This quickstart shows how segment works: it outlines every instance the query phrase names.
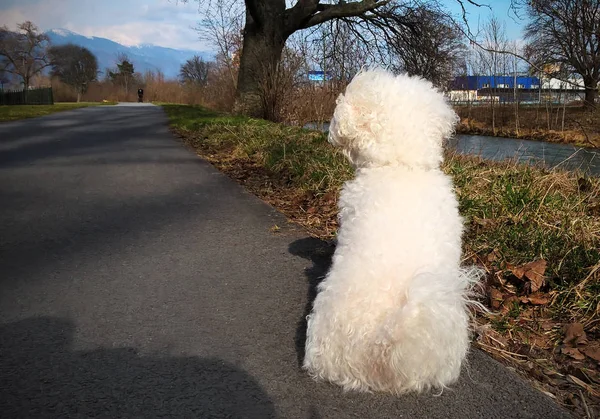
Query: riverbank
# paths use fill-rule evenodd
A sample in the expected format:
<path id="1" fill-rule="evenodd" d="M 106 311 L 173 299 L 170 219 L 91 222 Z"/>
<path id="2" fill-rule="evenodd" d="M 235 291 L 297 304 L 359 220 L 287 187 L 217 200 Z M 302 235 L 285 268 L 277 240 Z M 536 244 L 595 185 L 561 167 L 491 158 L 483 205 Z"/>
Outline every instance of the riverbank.
<path id="1" fill-rule="evenodd" d="M 535 385 L 583 417 L 586 408 L 600 412 L 600 374 L 597 367 L 600 360 L 600 188 L 600 179 L 583 176 L 576 172 L 557 171 L 509 163 L 495 163 L 477 158 L 448 153 L 442 170 L 452 175 L 467 229 L 464 239 L 465 263 L 477 263 L 487 270 L 484 301 L 495 313 L 490 315 L 479 314 L 474 344 L 534 381 Z M 314 236 L 327 240 L 334 237 L 337 227 L 337 196 L 344 181 L 352 177 L 352 170 L 341 155 L 331 148 L 323 133 L 256 120 L 219 114 L 197 107 L 177 105 L 165 105 L 172 129 L 190 147 L 252 192 L 284 213 L 289 219 L 302 225 Z"/>
<path id="2" fill-rule="evenodd" d="M 493 110 L 490 105 L 470 106 L 455 106 L 454 108 L 461 120 L 456 129 L 458 134 L 480 135 L 512 138 L 570 144 L 581 147 L 600 148 L 600 111 L 590 112 L 578 106 L 561 107 L 556 105 L 552 106 L 520 106 L 517 110 L 512 104 L 495 104 Z"/>

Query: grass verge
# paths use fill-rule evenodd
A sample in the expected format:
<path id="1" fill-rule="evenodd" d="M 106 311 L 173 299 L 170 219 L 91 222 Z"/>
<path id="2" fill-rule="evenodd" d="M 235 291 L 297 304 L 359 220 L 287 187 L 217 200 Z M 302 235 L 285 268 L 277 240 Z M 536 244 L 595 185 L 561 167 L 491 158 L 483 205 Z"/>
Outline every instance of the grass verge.
<path id="1" fill-rule="evenodd" d="M 600 246 L 600 179 L 587 177 L 577 173 L 506 163 L 487 162 L 478 158 L 447 154 L 443 169 L 452 176 L 467 229 L 464 239 L 465 262 L 483 265 L 488 273 L 484 300 L 494 313 L 489 315 L 478 314 L 476 345 L 533 380 L 534 384 L 557 401 L 585 417 L 600 412 Z M 202 156 L 257 195 L 306 228 L 313 236 L 328 239 L 335 235 L 337 224 L 336 198 L 343 182 L 352 176 L 352 170 L 341 155 L 329 145 L 322 133 L 274 124 L 264 121 L 216 113 L 202 108 L 182 105 L 163 105 L 173 130 Z"/>
<path id="2" fill-rule="evenodd" d="M 0 106 L 0 122 L 11 121 L 36 117 L 47 115 L 53 113 L 69 110 L 93 106 L 112 105 L 116 103 L 110 102 L 81 102 L 79 103 L 56 103 L 53 105 L 20 105 Z"/>

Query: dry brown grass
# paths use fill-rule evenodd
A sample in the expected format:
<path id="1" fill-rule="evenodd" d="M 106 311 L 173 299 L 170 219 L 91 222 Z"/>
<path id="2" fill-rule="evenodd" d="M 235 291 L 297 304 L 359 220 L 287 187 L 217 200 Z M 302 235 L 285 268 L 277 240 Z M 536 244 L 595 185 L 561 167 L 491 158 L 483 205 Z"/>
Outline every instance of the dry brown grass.
<path id="1" fill-rule="evenodd" d="M 127 90 L 122 86 L 108 81 L 91 82 L 87 90 L 81 97 L 81 102 L 134 102 L 138 100 L 137 93 L 138 88 L 144 88 L 144 101 L 148 102 L 169 103 L 176 103 L 192 105 L 201 105 L 224 111 L 228 111 L 232 109 L 235 92 L 235 88 L 230 75 L 224 69 L 214 68 L 209 74 L 209 79 L 206 86 L 181 83 L 177 80 L 167 79 L 161 73 L 149 72 L 138 76 Z M 35 81 L 37 85 L 52 86 L 55 102 L 75 102 L 77 98 L 77 93 L 75 89 L 55 78 L 51 79 L 47 77 L 38 77 Z"/>
<path id="2" fill-rule="evenodd" d="M 335 107 L 335 102 L 343 87 L 328 83 L 324 85 L 320 83 L 306 84 L 297 86 L 289 92 L 284 104 L 282 112 L 282 122 L 293 125 L 299 126 L 303 126 L 307 123 L 312 122 L 320 123 L 329 121 Z"/>

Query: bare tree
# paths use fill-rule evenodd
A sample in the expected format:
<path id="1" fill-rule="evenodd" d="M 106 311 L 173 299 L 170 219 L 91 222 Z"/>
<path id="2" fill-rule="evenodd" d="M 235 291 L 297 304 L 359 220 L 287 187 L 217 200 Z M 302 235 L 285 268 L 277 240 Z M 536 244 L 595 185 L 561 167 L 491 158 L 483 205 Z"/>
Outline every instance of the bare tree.
<path id="1" fill-rule="evenodd" d="M 482 86 L 488 90 L 491 113 L 492 130 L 495 134 L 497 130 L 496 121 L 496 102 L 498 85 L 497 81 L 499 76 L 505 74 L 508 66 L 507 55 L 504 51 L 509 49 L 504 26 L 496 17 L 492 17 L 484 26 L 483 31 L 483 49 L 477 49 L 481 67 L 487 75 L 491 76 L 491 82 L 486 86 Z"/>
<path id="2" fill-rule="evenodd" d="M 600 81 L 600 0 L 532 0 L 525 3 L 531 21 L 526 28 L 526 37 L 530 42 L 532 48 L 539 52 L 537 66 L 552 63 L 560 64 L 571 68 L 582 77 L 585 87 L 585 106 L 589 109 L 593 109 L 598 92 L 598 85 Z"/>
<path id="3" fill-rule="evenodd" d="M 282 110 L 282 102 L 286 100 L 286 96 L 292 92 L 295 86 L 304 63 L 304 57 L 298 52 L 289 47 L 285 47 L 280 61 L 276 64 L 276 68 L 271 68 L 268 62 L 264 64 L 260 78 L 259 94 L 262 101 L 262 106 L 265 112 L 265 118 L 272 121 L 280 121 L 283 119 Z"/>
<path id="4" fill-rule="evenodd" d="M 393 67 L 413 75 L 419 75 L 431 81 L 439 87 L 446 88 L 454 76 L 459 72 L 459 68 L 464 61 L 466 50 L 462 34 L 457 28 L 455 23 L 451 21 L 444 15 L 431 8 L 423 6 L 418 6 L 405 15 L 402 24 L 397 27 L 390 40 L 391 57 L 395 58 Z"/>
<path id="5" fill-rule="evenodd" d="M 85 93 L 90 83 L 97 80 L 98 70 L 98 65 L 96 57 L 87 48 L 72 44 L 51 47 L 49 51 L 52 62 L 52 76 L 58 77 L 63 82 L 75 88 L 77 92 L 77 102 L 79 102 L 83 93 Z"/>
<path id="6" fill-rule="evenodd" d="M 189 83 L 202 86 L 207 83 L 210 64 L 202 59 L 200 56 L 196 55 L 191 58 L 181 65 L 179 76 L 180 80 L 185 83 Z"/>
<path id="7" fill-rule="evenodd" d="M 512 63 L 513 79 L 513 95 L 515 122 L 515 132 L 518 138 L 519 135 L 520 127 L 519 113 L 520 101 L 518 83 L 518 69 L 519 61 L 517 57 L 518 51 L 518 46 L 516 42 L 517 41 L 513 41 L 511 46 L 515 54 L 508 57 L 510 62 Z"/>
<path id="8" fill-rule="evenodd" d="M 6 26 L 0 27 L 0 66 L 4 72 L 14 75 L 21 78 L 25 92 L 29 89 L 31 79 L 37 74 L 50 65 L 48 53 L 49 39 L 47 35 L 40 33 L 36 25 L 28 21 L 17 25 L 17 32 L 10 31 Z"/>
<path id="9" fill-rule="evenodd" d="M 331 76 L 334 82 L 336 89 L 344 88 L 359 70 L 370 61 L 370 55 L 366 43 L 356 38 L 354 29 L 351 23 L 341 19 L 329 21 L 327 24 L 322 25 L 318 34 L 313 40 L 314 51 L 312 55 L 313 61 L 320 64 L 321 69 Z"/>
<path id="10" fill-rule="evenodd" d="M 208 11 L 206 17 L 201 25 L 196 28 L 201 38 L 210 42 L 217 47 L 217 51 L 216 62 L 217 66 L 226 68 L 231 80 L 232 86 L 235 88 L 237 84 L 239 63 L 242 50 L 243 38 L 243 18 L 244 14 L 235 0 L 216 0 L 213 9 Z"/>
<path id="11" fill-rule="evenodd" d="M 113 81 L 121 85 L 124 88 L 126 96 L 129 92 L 130 85 L 135 81 L 135 72 L 133 64 L 125 53 L 119 53 L 117 56 L 117 64 L 116 62 L 117 70 L 115 71 L 108 71 L 109 78 Z"/>

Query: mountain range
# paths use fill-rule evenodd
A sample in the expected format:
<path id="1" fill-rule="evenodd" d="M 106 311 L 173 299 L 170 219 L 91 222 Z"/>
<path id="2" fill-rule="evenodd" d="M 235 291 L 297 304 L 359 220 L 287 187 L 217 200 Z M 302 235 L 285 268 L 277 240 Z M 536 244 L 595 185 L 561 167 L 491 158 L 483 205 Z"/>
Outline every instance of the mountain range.
<path id="1" fill-rule="evenodd" d="M 53 46 L 71 43 L 87 48 L 95 55 L 98 61 L 99 70 L 103 72 L 108 68 L 112 69 L 116 67 L 117 56 L 122 53 L 126 54 L 132 62 L 137 73 L 143 73 L 148 70 L 156 71 L 161 70 L 167 78 L 175 78 L 178 74 L 182 63 L 197 54 L 206 60 L 212 60 L 215 54 L 211 52 L 169 48 L 147 44 L 132 46 L 126 46 L 105 38 L 81 35 L 65 29 L 53 29 L 46 32 Z"/>

